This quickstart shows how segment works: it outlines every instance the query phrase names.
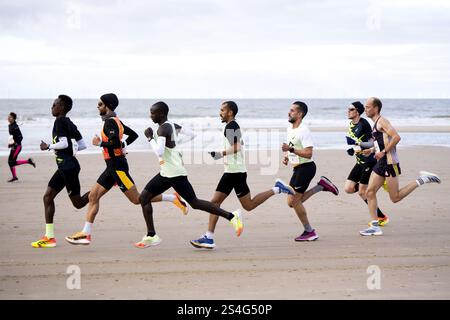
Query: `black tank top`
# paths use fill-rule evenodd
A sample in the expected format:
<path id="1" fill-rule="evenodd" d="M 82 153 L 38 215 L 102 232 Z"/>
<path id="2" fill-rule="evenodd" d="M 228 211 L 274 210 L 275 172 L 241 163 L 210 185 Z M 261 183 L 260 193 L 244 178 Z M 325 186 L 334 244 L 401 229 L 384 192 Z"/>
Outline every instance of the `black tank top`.
<path id="1" fill-rule="evenodd" d="M 376 152 L 379 152 L 385 149 L 384 137 L 384 133 L 378 130 L 377 128 L 377 124 L 381 116 L 379 116 L 377 120 L 375 122 L 373 128 L 372 133 L 374 140 L 377 142 L 378 146 L 378 150 L 376 147 Z"/>
<path id="2" fill-rule="evenodd" d="M 385 150 L 387 144 L 389 143 L 390 139 L 389 135 L 385 133 L 378 130 L 377 128 L 377 124 L 381 116 L 379 116 L 379 117 L 375 122 L 373 127 L 372 134 L 373 135 L 376 152 L 379 152 Z M 399 159 L 396 152 L 396 148 L 395 147 L 393 148 L 380 159 L 387 162 L 387 164 L 395 164 L 399 163 Z"/>

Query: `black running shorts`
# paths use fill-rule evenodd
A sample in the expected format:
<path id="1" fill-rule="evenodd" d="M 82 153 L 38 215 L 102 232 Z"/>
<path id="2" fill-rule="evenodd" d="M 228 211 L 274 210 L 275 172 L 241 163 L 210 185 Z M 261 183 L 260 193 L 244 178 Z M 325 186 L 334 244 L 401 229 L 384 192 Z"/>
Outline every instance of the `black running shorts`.
<path id="1" fill-rule="evenodd" d="M 216 191 L 226 194 L 228 196 L 234 188 L 236 194 L 238 198 L 245 196 L 251 192 L 247 184 L 247 175 L 246 171 L 241 173 L 224 173 L 217 186 Z"/>
<path id="2" fill-rule="evenodd" d="M 290 181 L 289 185 L 298 193 L 305 193 L 308 188 L 310 183 L 314 177 L 316 173 L 316 166 L 314 162 L 310 162 L 301 164 L 294 167 L 293 174 Z"/>
<path id="3" fill-rule="evenodd" d="M 172 187 L 177 193 L 189 203 L 196 199 L 196 195 L 194 190 L 187 178 L 187 176 L 179 176 L 170 178 L 161 176 L 159 172 L 157 175 L 150 180 L 144 189 L 150 193 L 153 197 L 163 193 L 167 190 Z"/>
<path id="4" fill-rule="evenodd" d="M 376 162 L 368 162 L 370 163 L 360 164 L 355 164 L 355 165 L 351 171 L 347 179 L 356 183 L 361 183 L 359 184 L 367 185 L 369 181 L 372 170 Z"/>
<path id="5" fill-rule="evenodd" d="M 377 162 L 373 168 L 373 171 L 378 175 L 384 177 L 396 177 L 396 176 L 401 174 L 400 164 L 399 163 L 395 164 L 387 164 L 386 157 L 382 158 L 378 161 Z"/>
<path id="6" fill-rule="evenodd" d="M 97 180 L 98 185 L 99 184 L 107 190 L 110 190 L 114 185 L 118 185 L 118 186 L 122 192 L 126 192 L 134 186 L 134 182 L 129 173 L 129 168 L 125 157 L 117 157 L 106 161 L 107 167 Z"/>
<path id="7" fill-rule="evenodd" d="M 49 181 L 48 186 L 54 190 L 58 193 L 65 187 L 68 193 L 69 197 L 80 195 L 80 185 L 79 176 L 80 168 L 76 168 L 74 169 L 65 170 L 59 169 L 57 170 Z"/>

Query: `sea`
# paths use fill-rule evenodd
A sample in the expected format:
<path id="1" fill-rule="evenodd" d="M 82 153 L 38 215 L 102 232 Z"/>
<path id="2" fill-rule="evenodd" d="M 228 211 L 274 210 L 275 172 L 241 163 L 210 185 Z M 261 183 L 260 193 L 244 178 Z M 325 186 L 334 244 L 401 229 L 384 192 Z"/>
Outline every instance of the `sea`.
<path id="1" fill-rule="evenodd" d="M 165 101 L 170 106 L 169 119 L 194 132 L 194 138 L 180 136 L 180 149 L 185 150 L 214 150 L 222 147 L 221 129 L 223 125 L 220 120 L 219 113 L 223 99 L 121 99 L 116 111 L 122 122 L 138 133 L 140 137 L 128 147 L 128 151 L 148 151 L 150 147 L 143 133 L 147 127 L 157 128 L 149 116 L 150 105 L 160 100 Z M 286 140 L 287 116 L 293 99 L 236 99 L 239 109 L 236 119 L 242 128 L 245 148 L 250 151 L 259 149 L 276 150 Z M 18 115 L 18 123 L 23 135 L 23 154 L 40 152 L 39 145 L 41 141 L 50 142 L 54 118 L 51 113 L 51 107 L 54 99 L 0 99 L 0 143 L 0 156 L 9 154 L 7 143 L 9 137 L 7 117 L 10 111 Z M 347 105 L 359 99 L 304 99 L 309 109 L 304 121 L 312 130 L 315 149 L 347 149 L 345 137 L 349 121 L 347 117 Z M 383 99 L 382 114 L 396 127 L 440 127 L 450 126 L 450 99 Z M 83 153 L 92 153 L 99 152 L 99 148 L 91 145 L 91 140 L 94 135 L 100 133 L 102 122 L 97 109 L 97 99 L 75 99 L 73 108 L 68 115 L 77 126 L 89 146 Z M 450 147 L 450 132 L 411 132 L 399 132 L 401 138 L 398 148 L 417 146 L 435 146 Z M 325 132 L 322 128 L 331 128 Z M 320 131 L 313 130 L 320 127 Z M 364 104 L 364 99 L 360 99 Z"/>

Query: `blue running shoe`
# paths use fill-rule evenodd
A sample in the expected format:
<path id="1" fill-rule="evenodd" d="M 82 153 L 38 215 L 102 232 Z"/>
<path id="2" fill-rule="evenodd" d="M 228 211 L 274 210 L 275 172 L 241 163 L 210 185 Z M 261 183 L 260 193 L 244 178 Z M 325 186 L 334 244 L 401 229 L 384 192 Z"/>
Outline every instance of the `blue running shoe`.
<path id="1" fill-rule="evenodd" d="M 191 245 L 197 248 L 214 249 L 215 247 L 214 240 L 212 239 L 207 238 L 205 234 L 204 236 L 196 240 L 192 240 L 190 241 Z"/>
<path id="2" fill-rule="evenodd" d="M 295 195 L 295 193 L 292 187 L 287 184 L 280 179 L 277 179 L 275 185 L 275 187 L 278 187 L 281 193 L 285 193 L 291 195 Z"/>

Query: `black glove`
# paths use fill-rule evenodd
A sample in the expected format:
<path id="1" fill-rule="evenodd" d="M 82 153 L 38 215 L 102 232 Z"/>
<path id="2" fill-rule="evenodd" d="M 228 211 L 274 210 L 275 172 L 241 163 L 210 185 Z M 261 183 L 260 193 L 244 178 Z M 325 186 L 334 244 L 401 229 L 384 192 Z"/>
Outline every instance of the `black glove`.
<path id="1" fill-rule="evenodd" d="M 356 140 L 348 136 L 346 136 L 347 144 L 350 145 L 356 145 Z"/>
<path id="2" fill-rule="evenodd" d="M 222 152 L 212 151 L 213 152 L 208 152 L 214 160 L 217 160 L 222 158 L 223 157 Z"/>
<path id="3" fill-rule="evenodd" d="M 354 149 L 353 148 L 349 148 L 351 149 L 346 150 L 349 156 L 353 156 L 355 153 Z"/>

